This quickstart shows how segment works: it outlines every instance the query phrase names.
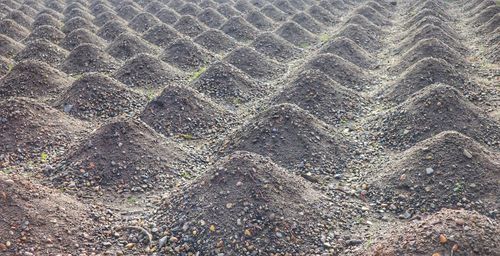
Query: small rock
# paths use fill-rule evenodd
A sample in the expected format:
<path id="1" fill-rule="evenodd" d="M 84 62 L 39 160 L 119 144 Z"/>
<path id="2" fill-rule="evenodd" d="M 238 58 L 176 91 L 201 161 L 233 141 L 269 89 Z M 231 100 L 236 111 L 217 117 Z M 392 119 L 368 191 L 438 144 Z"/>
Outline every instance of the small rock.
<path id="1" fill-rule="evenodd" d="M 4 181 L 8 186 L 14 185 L 15 183 L 13 180 L 9 179 L 8 179 Z"/>
<path id="2" fill-rule="evenodd" d="M 472 159 L 473 156 L 472 155 L 468 150 L 464 148 L 463 151 L 463 153 L 467 158 Z"/>
<path id="3" fill-rule="evenodd" d="M 433 174 L 434 171 L 433 168 L 429 168 L 431 167 L 427 168 L 426 169 L 426 174 L 429 175 Z"/>
<path id="4" fill-rule="evenodd" d="M 356 239 L 353 239 L 349 240 L 346 242 L 347 246 L 353 246 L 358 245 L 363 243 L 363 241 L 361 240 Z"/>

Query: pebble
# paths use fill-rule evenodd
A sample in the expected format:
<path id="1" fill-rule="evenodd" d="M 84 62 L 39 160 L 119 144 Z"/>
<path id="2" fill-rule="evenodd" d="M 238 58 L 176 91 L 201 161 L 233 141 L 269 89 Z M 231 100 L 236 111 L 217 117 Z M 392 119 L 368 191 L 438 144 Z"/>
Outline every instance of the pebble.
<path id="1" fill-rule="evenodd" d="M 473 157 L 471 153 L 466 149 L 463 149 L 463 152 L 466 157 L 470 159 Z"/>
<path id="2" fill-rule="evenodd" d="M 429 175 L 433 174 L 434 171 L 433 168 L 429 168 L 431 167 L 427 168 L 426 169 L 426 174 Z"/>
<path id="3" fill-rule="evenodd" d="M 6 184 L 10 186 L 15 184 L 15 182 L 13 181 L 14 180 L 8 179 L 4 181 Z"/>

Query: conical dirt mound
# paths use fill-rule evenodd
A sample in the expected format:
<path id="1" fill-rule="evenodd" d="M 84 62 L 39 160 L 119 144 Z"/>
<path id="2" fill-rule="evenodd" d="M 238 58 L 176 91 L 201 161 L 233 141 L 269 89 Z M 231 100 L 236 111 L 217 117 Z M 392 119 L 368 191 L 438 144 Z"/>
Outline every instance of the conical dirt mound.
<path id="1" fill-rule="evenodd" d="M 93 44 L 86 44 L 81 44 L 77 47 L 73 49 L 67 58 L 63 63 L 61 69 L 65 72 L 69 74 L 78 74 L 90 72 L 97 72 L 110 73 L 118 68 L 119 64 L 114 58 L 98 47 Z"/>
<path id="2" fill-rule="evenodd" d="M 252 152 L 265 156 L 269 156 L 273 161 L 287 168 L 319 172 L 324 174 L 326 173 L 341 172 L 348 158 L 349 142 L 339 137 L 332 135 L 333 130 L 323 122 L 315 118 L 307 112 L 291 104 L 280 104 L 272 107 L 256 116 L 247 124 L 230 136 L 224 144 L 222 150 L 226 152 L 231 152 L 241 150 Z"/>
<path id="3" fill-rule="evenodd" d="M 231 65 L 223 62 L 219 62 L 212 65 L 192 83 L 192 86 L 199 91 L 230 106 L 235 106 L 263 96 L 263 89 L 254 82 L 248 76 Z"/>
<path id="4" fill-rule="evenodd" d="M 76 252 L 86 247 L 86 243 L 92 243 L 93 235 L 86 239 L 83 234 L 92 231 L 95 224 L 89 213 L 99 211 L 96 209 L 92 209 L 70 197 L 58 191 L 52 190 L 31 182 L 27 179 L 16 175 L 8 176 L 0 172 L 0 209 L 2 221 L 0 225 L 0 237 L 2 237 L 2 255 L 21 255 L 26 253 L 26 245 L 27 243 L 35 254 L 58 254 L 62 253 L 69 254 Z M 10 242 L 10 246 L 5 249 L 7 241 Z"/>
<path id="5" fill-rule="evenodd" d="M 10 58 L 14 56 L 23 49 L 24 46 L 20 43 L 15 41 L 15 40 L 10 38 L 10 37 L 0 34 L 0 55 L 7 58 Z"/>
<path id="6" fill-rule="evenodd" d="M 296 78 L 273 99 L 273 103 L 292 103 L 309 112 L 325 122 L 332 125 L 337 125 L 348 120 L 352 120 L 361 111 L 366 100 L 355 92 L 342 86 L 329 78 L 319 71 L 315 70 L 310 70 L 298 74 Z"/>
<path id="7" fill-rule="evenodd" d="M 70 78 L 64 73 L 43 62 L 29 60 L 21 62 L 14 66 L 8 74 L 0 80 L 0 98 L 4 98 L 12 96 L 18 96 L 35 98 L 49 96 L 57 94 L 67 87 L 68 87 L 71 82 Z"/>
<path id="8" fill-rule="evenodd" d="M 149 88 L 162 88 L 170 82 L 177 81 L 181 78 L 181 72 L 172 67 L 151 55 L 145 54 L 139 54 L 128 61 L 115 73 L 114 77 L 118 80 L 127 85 L 132 87 Z"/>
<path id="9" fill-rule="evenodd" d="M 125 32 L 118 36 L 112 43 L 108 45 L 107 52 L 112 56 L 120 60 L 126 60 L 131 58 L 137 54 L 142 53 L 152 54 L 156 54 L 158 50 L 154 46 L 150 44 L 146 41 L 139 37 L 129 32 Z"/>
<path id="10" fill-rule="evenodd" d="M 415 94 L 408 100 L 390 110 L 378 119 L 381 123 L 378 128 L 383 143 L 392 147 L 405 148 L 443 131 L 454 130 L 462 133 L 475 139 L 495 147 L 499 147 L 500 135 L 500 125 L 491 119 L 477 107 L 468 101 L 454 88 L 446 85 L 438 84 L 434 84 L 429 86 Z"/>
<path id="11" fill-rule="evenodd" d="M 71 144 L 86 131 L 88 125 L 76 119 L 71 118 L 56 110 L 44 104 L 38 103 L 31 99 L 25 98 L 11 98 L 11 99 L 0 102 L 0 142 L 0 155 L 4 154 L 4 159 L 8 159 L 4 163 L 8 165 L 26 157 L 34 161 L 38 160 L 42 153 L 49 155 L 52 150 L 59 150 L 67 147 Z"/>
<path id="12" fill-rule="evenodd" d="M 378 256 L 387 255 L 426 255 L 430 254 L 439 255 L 497 255 L 500 248 L 500 227 L 497 221 L 484 216 L 473 211 L 444 209 L 436 213 L 400 226 L 385 231 L 366 249 L 360 255 Z"/>
<path id="13" fill-rule="evenodd" d="M 153 188 L 152 183 L 156 184 L 173 185 L 176 178 L 180 178 L 174 166 L 177 162 L 185 157 L 185 153 L 178 147 L 170 143 L 142 122 L 132 120 L 111 123 L 103 126 L 94 132 L 88 140 L 84 141 L 64 159 L 60 170 L 56 171 L 53 181 L 58 185 L 74 182 L 77 187 L 84 187 L 87 182 L 95 185 L 108 186 L 125 186 L 129 187 Z"/>
<path id="14" fill-rule="evenodd" d="M 75 81 L 69 90 L 65 92 L 55 104 L 62 111 L 82 119 L 95 119 L 93 118 L 105 119 L 123 115 L 132 115 L 136 112 L 141 110 L 146 103 L 145 97 L 128 89 L 122 84 L 116 80 L 102 74 L 94 73 L 85 74 L 79 79 Z"/>
<path id="15" fill-rule="evenodd" d="M 26 46 L 26 47 L 17 54 L 14 59 L 17 61 L 30 60 L 36 60 L 44 62 L 49 64 L 53 66 L 57 66 L 62 63 L 69 53 L 64 49 L 55 44 L 54 44 L 47 40 L 43 39 L 38 39 L 30 42 Z"/>
<path id="16" fill-rule="evenodd" d="M 456 132 L 443 132 L 418 144 L 397 156 L 395 161 L 390 161 L 388 166 L 381 168 L 384 172 L 378 175 L 370 189 L 371 197 L 380 200 L 389 205 L 394 204 L 393 211 L 400 213 L 407 211 L 411 213 L 418 212 L 433 212 L 445 208 L 464 208 L 476 210 L 487 215 L 493 214 L 500 204 L 496 195 L 500 188 L 500 184 L 496 179 L 500 173 L 500 154 L 488 150 L 472 139 Z"/>
<path id="17" fill-rule="evenodd" d="M 193 72 L 208 64 L 213 57 L 212 55 L 193 43 L 192 41 L 184 38 L 175 41 L 168 46 L 163 53 L 161 59 L 166 62 L 175 67 L 179 68 L 180 70 Z"/>
<path id="18" fill-rule="evenodd" d="M 195 91 L 181 86 L 169 86 L 164 89 L 161 95 L 149 103 L 140 116 L 140 118 L 158 132 L 168 136 L 180 135 L 185 138 L 202 138 L 206 135 L 224 131 L 226 124 L 232 120 L 232 115 L 228 112 L 213 103 Z"/>
<path id="19" fill-rule="evenodd" d="M 88 30 L 83 28 L 84 29 L 77 29 L 68 34 L 61 43 L 61 46 L 70 51 L 82 44 L 93 44 L 100 48 L 104 48 L 105 44 L 105 42 L 99 37 L 92 32 Z"/>
<path id="20" fill-rule="evenodd" d="M 280 37 L 271 33 L 261 33 L 252 43 L 252 47 L 257 51 L 267 56 L 268 57 L 280 62 L 287 61 L 297 58 L 302 51 L 298 48 L 293 45 Z"/>
<path id="21" fill-rule="evenodd" d="M 240 47 L 229 54 L 225 58 L 228 62 L 241 70 L 246 73 L 251 77 L 257 79 L 271 79 L 275 78 L 279 76 L 284 72 L 285 68 L 284 66 L 276 62 L 270 60 L 261 54 L 250 48 L 246 47 Z"/>
<path id="22" fill-rule="evenodd" d="M 327 223 L 322 218 L 326 210 L 320 203 L 321 194 L 314 190 L 309 183 L 288 173 L 266 158 L 249 152 L 236 152 L 216 163 L 216 166 L 202 177 L 180 191 L 173 193 L 155 213 L 155 218 L 158 225 L 166 225 L 172 232 L 169 240 L 174 242 L 183 237 L 191 237 L 195 234 L 195 239 L 186 240 L 188 245 L 186 253 L 200 251 L 211 254 L 224 253 L 231 255 L 238 255 L 253 251 L 268 255 L 279 253 L 287 253 L 291 255 L 314 252 L 319 247 L 317 238 L 321 231 L 313 227 L 318 223 Z M 175 250 L 176 244 L 169 243 L 163 251 Z"/>
<path id="23" fill-rule="evenodd" d="M 375 58 L 371 54 L 367 52 L 350 39 L 345 37 L 337 37 L 334 39 L 329 41 L 326 45 L 321 48 L 321 53 L 329 53 L 334 54 L 346 60 L 347 60 L 361 68 L 373 69 L 378 64 Z"/>

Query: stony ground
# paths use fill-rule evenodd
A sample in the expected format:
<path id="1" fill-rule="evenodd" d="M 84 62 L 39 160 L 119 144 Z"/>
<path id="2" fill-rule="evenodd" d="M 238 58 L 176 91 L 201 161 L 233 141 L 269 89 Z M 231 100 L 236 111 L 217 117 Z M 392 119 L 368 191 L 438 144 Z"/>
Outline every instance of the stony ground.
<path id="1" fill-rule="evenodd" d="M 498 223 L 500 204 L 500 3 L 494 0 L 145 0 L 0 0 L 0 255 L 414 255 L 454 256 L 463 255 L 500 255 L 500 227 Z"/>

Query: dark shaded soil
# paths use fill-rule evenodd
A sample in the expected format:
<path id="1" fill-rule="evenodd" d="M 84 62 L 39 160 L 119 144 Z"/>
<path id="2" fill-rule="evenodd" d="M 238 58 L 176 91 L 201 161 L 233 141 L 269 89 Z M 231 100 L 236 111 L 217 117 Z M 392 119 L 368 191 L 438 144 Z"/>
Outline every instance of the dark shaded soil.
<path id="1" fill-rule="evenodd" d="M 23 49 L 24 46 L 20 43 L 15 40 L 10 38 L 10 37 L 0 34 L 0 55 L 6 58 L 11 58 L 14 56 Z"/>
<path id="2" fill-rule="evenodd" d="M 163 8 L 154 15 L 158 18 L 164 23 L 172 25 L 177 22 L 177 21 L 180 17 L 181 16 L 174 11 L 167 8 Z"/>
<path id="3" fill-rule="evenodd" d="M 109 21 L 98 30 L 97 35 L 106 40 L 111 42 L 115 40 L 121 34 L 128 31 L 128 28 L 125 23 L 116 20 L 113 20 Z"/>
<path id="4" fill-rule="evenodd" d="M 292 20 L 302 27 L 306 29 L 310 32 L 316 34 L 320 33 L 324 29 L 322 25 L 314 20 L 311 16 L 304 12 L 302 12 L 295 14 L 292 18 Z"/>
<path id="5" fill-rule="evenodd" d="M 3 142 L 0 145 L 0 154 L 2 157 L 2 167 L 14 165 L 19 161 L 30 161 L 34 163 L 39 162 L 44 160 L 43 155 L 52 155 L 68 148 L 78 140 L 83 135 L 87 133 L 89 126 L 81 121 L 70 117 L 61 112 L 54 109 L 45 104 L 39 103 L 32 99 L 24 98 L 12 98 L 0 102 L 0 140 Z"/>
<path id="6" fill-rule="evenodd" d="M 95 34 L 92 32 L 86 29 L 76 29 L 67 35 L 62 41 L 60 45 L 66 49 L 71 51 L 77 47 L 82 44 L 93 44 L 99 48 L 103 49 L 104 47 L 105 49 L 105 42 Z"/>
<path id="7" fill-rule="evenodd" d="M 365 17 L 373 23 L 378 26 L 387 26 L 391 25 L 391 22 L 382 14 L 370 7 L 365 5 L 358 8 L 354 11 L 354 13 L 361 15 Z"/>
<path id="8" fill-rule="evenodd" d="M 134 58 L 127 61 L 114 75 L 115 78 L 125 84 L 132 87 L 149 88 L 162 88 L 171 82 L 178 81 L 181 77 L 181 73 L 155 57 L 147 54 L 137 54 Z"/>
<path id="9" fill-rule="evenodd" d="M 380 49 L 382 45 L 377 35 L 371 33 L 359 25 L 354 24 L 348 24 L 344 28 L 337 33 L 338 37 L 342 36 L 350 39 L 360 46 L 365 50 L 372 53 Z"/>
<path id="10" fill-rule="evenodd" d="M 375 178 L 368 195 L 389 205 L 395 205 L 390 210 L 400 214 L 407 211 L 411 214 L 421 212 L 433 212 L 443 208 L 465 208 L 471 210 L 475 210 L 492 217 L 497 216 L 499 203 L 496 194 L 500 186 L 495 180 L 500 170 L 500 154 L 490 151 L 474 140 L 456 132 L 443 132 L 435 136 L 419 143 L 413 147 L 397 156 L 387 166 L 381 167 L 386 171 Z"/>
<path id="11" fill-rule="evenodd" d="M 251 24 L 258 29 L 262 31 L 268 31 L 273 29 L 274 25 L 273 21 L 260 12 L 258 11 L 252 11 L 246 15 L 246 20 Z"/>
<path id="12" fill-rule="evenodd" d="M 0 56 L 0 78 L 9 73 L 11 69 L 14 65 L 14 63 L 9 59 L 2 56 Z"/>
<path id="13" fill-rule="evenodd" d="M 141 13 L 134 17 L 129 23 L 129 27 L 139 33 L 142 33 L 148 30 L 153 27 L 161 21 L 150 13 Z"/>
<path id="14" fill-rule="evenodd" d="M 441 28 L 430 24 L 414 31 L 405 38 L 400 44 L 398 51 L 406 51 L 415 45 L 421 40 L 435 38 L 441 41 L 457 51 L 464 53 L 466 50 L 462 44 L 457 41 L 454 37 L 450 35 Z"/>
<path id="15" fill-rule="evenodd" d="M 61 70 L 69 74 L 79 74 L 89 72 L 99 72 L 108 73 L 112 72 L 117 69 L 119 65 L 117 61 L 111 56 L 93 44 L 84 43 L 73 49 L 67 58 L 62 65 Z"/>
<path id="16" fill-rule="evenodd" d="M 177 31 L 181 33 L 190 37 L 195 37 L 197 36 L 206 30 L 206 29 L 198 20 L 191 16 L 182 16 L 173 26 Z"/>
<path id="17" fill-rule="evenodd" d="M 327 53 L 334 54 L 356 65 L 361 68 L 372 69 L 380 65 L 376 59 L 369 53 L 355 43 L 355 42 L 348 38 L 344 37 L 336 37 L 325 44 L 321 49 L 321 53 Z"/>
<path id="18" fill-rule="evenodd" d="M 162 60 L 179 69 L 188 72 L 194 72 L 208 64 L 212 60 L 213 56 L 195 44 L 189 39 L 182 38 L 175 41 L 168 46 L 164 51 L 161 57 Z"/>
<path id="19" fill-rule="evenodd" d="M 278 95 L 273 98 L 272 102 L 276 104 L 283 103 L 292 103 L 309 112 L 328 124 L 335 125 L 354 119 L 363 109 L 363 106 L 366 105 L 366 100 L 355 92 L 344 87 L 334 81 L 317 70 L 309 70 L 300 73 Z"/>
<path id="20" fill-rule="evenodd" d="M 249 252 L 266 255 L 281 253 L 297 254 L 311 252 L 323 249 L 317 238 L 322 232 L 311 223 L 323 223 L 327 226 L 340 224 L 327 221 L 325 205 L 318 199 L 323 196 L 313 189 L 311 184 L 279 167 L 268 158 L 246 152 L 236 152 L 219 161 L 214 168 L 197 180 L 173 193 L 155 213 L 155 219 L 159 226 L 166 226 L 170 231 L 166 237 L 169 241 L 163 251 L 167 253 L 186 253 L 200 251 L 212 254 L 222 253 L 235 254 L 245 254 Z"/>
<path id="21" fill-rule="evenodd" d="M 73 84 L 56 102 L 54 105 L 62 111 L 84 120 L 101 119 L 106 119 L 123 115 L 130 116 L 139 111 L 145 106 L 146 102 L 145 97 L 128 89 L 122 84 L 116 80 L 99 73 L 89 73 L 84 75 L 76 81 Z"/>
<path id="22" fill-rule="evenodd" d="M 50 14 L 46 13 L 42 14 L 40 14 L 36 16 L 35 20 L 33 21 L 32 25 L 35 29 L 37 27 L 46 25 L 55 27 L 56 28 L 60 29 L 63 27 L 63 23 L 56 17 Z"/>
<path id="23" fill-rule="evenodd" d="M 331 26 L 338 22 L 334 15 L 317 5 L 313 5 L 306 10 L 308 14 L 319 22 L 324 24 L 326 26 Z"/>
<path id="24" fill-rule="evenodd" d="M 70 78 L 64 73 L 43 62 L 27 60 L 19 63 L 13 67 L 9 74 L 8 74 L 0 80 L 0 94 L 3 99 L 10 97 L 25 97 L 38 98 L 56 94 L 61 92 L 64 88 L 68 87 L 71 82 Z"/>
<path id="25" fill-rule="evenodd" d="M 454 87 L 461 90 L 463 93 L 471 91 L 471 85 L 466 80 L 463 74 L 458 72 L 453 66 L 443 60 L 430 57 L 432 58 L 425 58 L 417 62 L 406 70 L 389 90 L 384 94 L 387 99 L 400 103 L 409 98 L 414 93 L 424 88 L 429 85 L 436 83 L 443 83 Z"/>
<path id="26" fill-rule="evenodd" d="M 434 214 L 423 217 L 405 225 L 396 227 L 392 229 L 384 231 L 369 248 L 364 251 L 361 255 L 381 256 L 382 255 L 426 255 L 432 253 L 436 255 L 455 255 L 459 256 L 472 255 L 497 255 L 500 248 L 500 242 L 498 238 L 499 227 L 497 222 L 474 211 L 444 209 Z"/>
<path id="27" fill-rule="evenodd" d="M 193 41 L 202 46 L 206 49 L 214 53 L 222 54 L 232 50 L 236 48 L 237 44 L 234 39 L 233 39 L 220 30 L 210 29 L 197 36 Z"/>
<path id="28" fill-rule="evenodd" d="M 213 64 L 195 80 L 192 82 L 192 86 L 198 91 L 215 99 L 225 105 L 228 105 L 232 107 L 239 107 L 237 106 L 263 96 L 263 88 L 249 78 L 246 74 L 229 64 L 223 62 L 219 62 Z"/>
<path id="29" fill-rule="evenodd" d="M 343 86 L 351 89 L 361 91 L 365 89 L 370 87 L 370 85 L 373 81 L 368 77 L 370 77 L 367 73 L 357 66 L 333 54 L 321 54 L 306 63 L 303 68 L 304 70 L 313 69 L 319 70 Z"/>
<path id="30" fill-rule="evenodd" d="M 296 22 L 286 22 L 281 26 L 277 29 L 276 33 L 281 37 L 298 47 L 306 48 L 314 44 L 317 40 L 315 36 L 295 23 Z"/>
<path id="31" fill-rule="evenodd" d="M 265 32 L 267 33 L 261 33 L 252 43 L 252 47 L 259 52 L 277 61 L 288 61 L 297 58 L 302 52 L 302 50 L 296 47 L 282 38 L 271 33 Z"/>
<path id="32" fill-rule="evenodd" d="M 140 53 L 155 54 L 158 52 L 158 49 L 143 39 L 129 32 L 125 32 L 120 35 L 107 47 L 106 51 L 112 56 L 120 60 L 127 60 Z"/>
<path id="33" fill-rule="evenodd" d="M 226 153 L 241 150 L 252 152 L 269 157 L 275 162 L 287 168 L 306 172 L 310 171 L 322 174 L 329 174 L 342 172 L 348 158 L 351 143 L 337 135 L 330 127 L 307 112 L 293 104 L 282 104 L 273 106 L 257 115 L 247 123 L 239 130 L 232 134 L 224 143 L 221 150 Z M 286 151 L 280 150 L 287 147 Z"/>
<path id="34" fill-rule="evenodd" d="M 198 20 L 205 24 L 207 26 L 211 28 L 217 29 L 218 28 L 226 21 L 225 17 L 213 9 L 211 8 L 206 8 L 197 15 Z"/>
<path id="35" fill-rule="evenodd" d="M 87 19 L 77 16 L 65 22 L 65 24 L 62 30 L 64 33 L 68 34 L 73 31 L 77 29 L 86 29 L 90 31 L 95 32 L 97 31 L 97 27 L 92 24 L 91 19 Z"/>
<path id="36" fill-rule="evenodd" d="M 185 87 L 171 85 L 165 88 L 162 94 L 149 103 L 141 114 L 140 118 L 158 132 L 170 137 L 173 136 L 180 136 L 186 139 L 193 139 L 202 138 L 211 134 L 216 134 L 224 131 L 227 125 L 233 118 L 231 114 L 193 90 Z"/>
<path id="37" fill-rule="evenodd" d="M 30 248 L 30 253 L 41 254 L 75 253 L 81 251 L 82 247 L 93 242 L 93 237 L 88 236 L 84 237 L 84 233 L 94 229 L 97 223 L 91 217 L 90 211 L 97 213 L 98 209 L 93 209 L 58 191 L 48 189 L 31 181 L 27 178 L 19 175 L 6 175 L 0 172 L 0 207 L 2 211 L 2 222 L 0 222 L 0 237 L 2 237 L 2 255 L 20 255 L 28 253 L 27 244 Z M 4 244 L 10 243 L 9 248 Z"/>
<path id="38" fill-rule="evenodd" d="M 32 41 L 28 42 L 24 49 L 19 52 L 15 57 L 14 60 L 18 61 L 29 60 L 35 60 L 44 62 L 49 64 L 53 66 L 57 66 L 62 63 L 69 53 L 64 49 L 55 44 L 54 44 L 47 40 L 43 39 L 39 39 Z"/>
<path id="39" fill-rule="evenodd" d="M 77 189 L 85 189 L 87 182 L 93 186 L 97 185 L 105 187 L 112 186 L 135 192 L 153 189 L 156 185 L 151 183 L 160 184 L 164 186 L 173 186 L 180 177 L 180 172 L 174 165 L 186 157 L 186 153 L 175 145 L 166 141 L 160 135 L 140 121 L 129 120 L 115 122 L 102 126 L 93 133 L 88 140 L 83 141 L 79 146 L 72 150 L 53 173 L 47 173 L 52 177 L 52 181 L 57 187 L 67 183 L 72 183 Z"/>
<path id="40" fill-rule="evenodd" d="M 409 99 L 380 116 L 379 121 L 381 122 L 378 127 L 380 137 L 382 142 L 390 147 L 401 148 L 407 148 L 442 131 L 455 130 L 493 147 L 498 149 L 500 138 L 500 125 L 488 117 L 482 110 L 466 100 L 462 94 L 454 88 L 446 85 L 434 84 L 426 87 L 410 97 Z"/>
<path id="41" fill-rule="evenodd" d="M 272 61 L 268 59 L 261 54 L 250 48 L 244 47 L 240 47 L 229 54 L 225 59 L 231 64 L 235 66 L 252 77 L 258 79 L 272 79 L 277 77 L 281 75 L 285 70 L 284 66 L 280 65 L 279 63 Z"/>
<path id="42" fill-rule="evenodd" d="M 36 27 L 31 33 L 25 40 L 26 41 L 33 41 L 39 39 L 44 39 L 50 41 L 51 43 L 58 44 L 65 36 L 65 34 L 61 31 L 55 27 L 48 25 L 44 25 L 42 26 Z"/>
<path id="43" fill-rule="evenodd" d="M 267 5 L 262 8 L 261 8 L 260 12 L 261 12 L 268 17 L 276 22 L 282 22 L 286 20 L 287 15 L 280 10 L 275 7 L 271 4 L 267 4 Z"/>
<path id="44" fill-rule="evenodd" d="M 151 43 L 160 47 L 166 47 L 177 39 L 181 37 L 181 35 L 173 28 L 166 24 L 158 24 L 150 29 L 144 33 L 143 38 Z"/>
<path id="45" fill-rule="evenodd" d="M 223 24 L 220 28 L 223 32 L 237 40 L 243 42 L 248 42 L 254 40 L 257 35 L 258 31 L 254 27 L 241 17 L 232 17 Z"/>

